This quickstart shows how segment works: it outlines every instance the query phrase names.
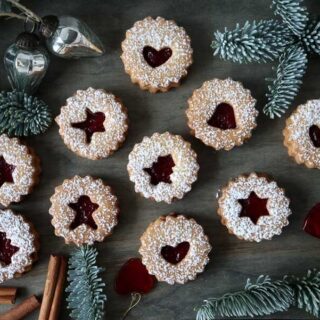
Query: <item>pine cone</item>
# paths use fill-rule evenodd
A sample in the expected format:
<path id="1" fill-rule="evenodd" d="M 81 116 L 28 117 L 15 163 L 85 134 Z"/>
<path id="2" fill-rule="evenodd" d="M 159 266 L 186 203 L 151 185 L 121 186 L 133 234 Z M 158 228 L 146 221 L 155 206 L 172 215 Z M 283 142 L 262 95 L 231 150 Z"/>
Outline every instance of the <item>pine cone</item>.
<path id="1" fill-rule="evenodd" d="M 0 134 L 6 133 L 10 136 L 27 136 L 40 134 L 47 130 L 52 121 L 52 116 L 47 105 L 41 100 L 36 97 L 30 96 L 23 92 L 14 91 L 10 92 L 0 92 Z"/>
<path id="2" fill-rule="evenodd" d="M 312 53 L 320 54 L 320 19 L 312 19 L 308 24 L 303 35 L 302 35 L 301 39 L 308 53 L 314 52 Z"/>

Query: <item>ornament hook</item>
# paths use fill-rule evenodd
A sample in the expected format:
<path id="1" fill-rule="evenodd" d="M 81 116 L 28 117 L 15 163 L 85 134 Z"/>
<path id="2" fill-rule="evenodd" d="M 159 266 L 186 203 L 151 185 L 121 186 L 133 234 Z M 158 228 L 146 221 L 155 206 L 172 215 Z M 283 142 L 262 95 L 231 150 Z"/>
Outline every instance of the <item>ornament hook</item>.
<path id="1" fill-rule="evenodd" d="M 123 315 L 121 319 L 121 320 L 125 320 L 128 315 L 132 309 L 136 307 L 139 303 L 141 301 L 142 295 L 139 293 L 136 292 L 131 294 L 131 300 L 130 304 L 128 308 Z"/>

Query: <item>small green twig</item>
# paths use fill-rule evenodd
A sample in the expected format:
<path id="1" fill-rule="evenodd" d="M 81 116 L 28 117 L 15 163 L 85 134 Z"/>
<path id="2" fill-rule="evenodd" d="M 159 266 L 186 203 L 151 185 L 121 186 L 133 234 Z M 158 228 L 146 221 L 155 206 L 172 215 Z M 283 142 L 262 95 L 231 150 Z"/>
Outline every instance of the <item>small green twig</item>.
<path id="1" fill-rule="evenodd" d="M 7 17 L 8 19 L 13 18 L 14 18 L 26 21 L 27 17 L 25 17 L 25 16 L 13 13 L 0 13 L 0 18 L 3 17 Z"/>
<path id="2" fill-rule="evenodd" d="M 15 0 L 6 0 L 10 3 L 15 7 L 21 11 L 26 17 L 38 23 L 42 22 L 42 20 L 40 16 L 39 16 L 29 9 Z"/>

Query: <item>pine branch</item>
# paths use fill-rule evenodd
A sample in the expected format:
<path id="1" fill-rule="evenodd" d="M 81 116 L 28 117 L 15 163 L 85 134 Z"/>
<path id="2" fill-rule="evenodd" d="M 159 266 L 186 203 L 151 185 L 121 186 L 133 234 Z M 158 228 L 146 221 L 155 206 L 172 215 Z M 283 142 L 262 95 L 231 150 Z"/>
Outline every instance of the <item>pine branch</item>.
<path id="1" fill-rule="evenodd" d="M 295 45 L 288 48 L 279 58 L 279 64 L 276 70 L 276 79 L 265 79 L 273 83 L 268 86 L 269 93 L 266 94 L 268 102 L 262 111 L 272 119 L 276 116 L 280 117 L 293 101 L 298 92 L 307 67 L 307 55 L 304 49 L 300 45 Z"/>
<path id="2" fill-rule="evenodd" d="M 293 292 L 289 285 L 283 281 L 280 280 L 272 282 L 269 276 L 259 276 L 255 283 L 251 283 L 249 278 L 244 290 L 233 293 L 226 294 L 219 298 L 212 298 L 204 301 L 204 303 L 197 312 L 196 320 L 210 320 L 215 319 L 216 316 L 223 317 L 250 317 L 268 315 L 280 311 L 286 311 L 292 303 L 293 297 Z"/>
<path id="3" fill-rule="evenodd" d="M 275 14 L 280 16 L 293 33 L 298 36 L 302 35 L 306 26 L 308 22 L 308 13 L 306 7 L 300 5 L 303 0 L 273 0 L 271 6 L 274 10 Z"/>
<path id="4" fill-rule="evenodd" d="M 45 132 L 52 122 L 52 117 L 48 107 L 43 101 L 34 96 L 30 96 L 23 92 L 11 91 L 13 92 L 0 92 L 0 134 L 5 133 L 11 136 L 26 136 L 39 134 Z"/>
<path id="5" fill-rule="evenodd" d="M 105 285 L 100 277 L 100 274 L 104 269 L 96 266 L 96 258 L 98 254 L 97 250 L 95 248 L 86 245 L 73 252 L 69 261 L 68 280 L 70 285 L 65 289 L 69 294 L 67 299 L 68 303 L 68 308 L 71 309 L 70 318 L 77 320 L 98 320 L 103 319 L 105 302 L 107 298 L 103 292 L 103 288 Z"/>
<path id="6" fill-rule="evenodd" d="M 310 53 L 312 52 L 317 54 L 320 55 L 320 20 L 319 18 L 317 19 L 311 20 L 308 24 L 301 38 L 301 40 L 303 43 L 307 51 Z"/>
<path id="7" fill-rule="evenodd" d="M 293 288 L 294 294 L 294 306 L 304 310 L 310 313 L 319 319 L 320 313 L 320 272 L 316 270 L 309 270 L 306 276 L 301 278 L 302 279 L 292 276 L 285 276 L 284 281 Z"/>
<path id="8" fill-rule="evenodd" d="M 293 42 L 294 38 L 292 34 L 285 24 L 280 23 L 274 20 L 262 20 L 262 21 L 250 23 L 247 21 L 242 28 L 237 24 L 235 30 L 229 31 L 226 27 L 224 32 L 215 31 L 215 39 L 211 45 L 214 50 L 214 55 L 218 55 L 225 60 L 229 60 L 240 63 L 259 62 L 265 62 L 275 60 L 284 50 L 284 48 Z"/>

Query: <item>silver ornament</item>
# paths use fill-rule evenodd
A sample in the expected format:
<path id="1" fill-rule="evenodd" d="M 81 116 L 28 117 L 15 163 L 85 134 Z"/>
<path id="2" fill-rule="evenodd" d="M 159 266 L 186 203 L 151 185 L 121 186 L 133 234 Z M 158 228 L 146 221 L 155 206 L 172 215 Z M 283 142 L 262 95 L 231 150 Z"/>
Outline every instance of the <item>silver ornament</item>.
<path id="1" fill-rule="evenodd" d="M 10 83 L 13 89 L 20 91 L 23 91 L 29 94 L 33 94 L 37 89 L 42 80 L 45 75 L 49 65 L 49 57 L 47 51 L 39 45 L 39 40 L 35 34 L 24 32 L 17 37 L 16 42 L 7 49 L 4 56 L 4 63 Z"/>
<path id="2" fill-rule="evenodd" d="M 46 39 L 46 44 L 50 52 L 62 58 L 69 58 L 92 57 L 99 56 L 104 53 L 104 48 L 100 40 L 94 32 L 83 22 L 73 17 L 67 16 L 56 17 L 54 16 L 47 16 L 42 19 L 42 23 L 40 27 L 40 32 Z"/>

